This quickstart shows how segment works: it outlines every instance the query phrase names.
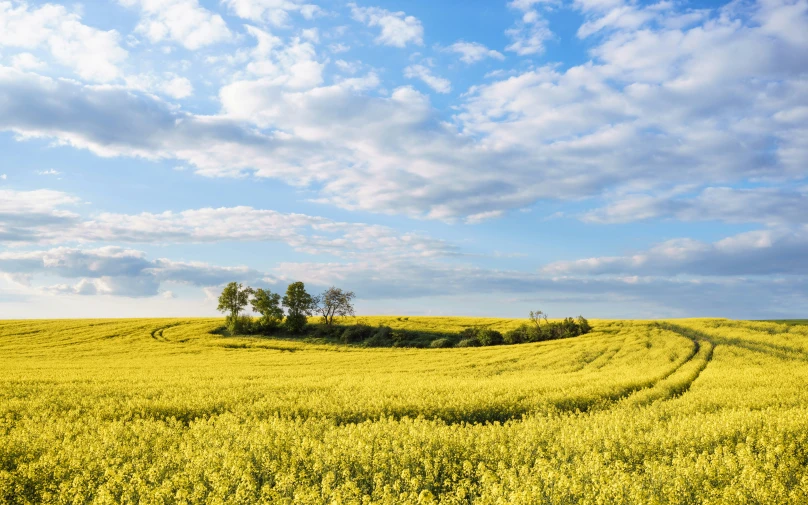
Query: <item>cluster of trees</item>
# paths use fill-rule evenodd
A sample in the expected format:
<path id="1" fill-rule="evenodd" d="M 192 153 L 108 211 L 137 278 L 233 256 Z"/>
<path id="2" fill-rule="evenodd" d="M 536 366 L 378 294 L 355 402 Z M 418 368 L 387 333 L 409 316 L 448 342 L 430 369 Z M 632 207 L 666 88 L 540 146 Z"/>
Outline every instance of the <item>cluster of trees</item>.
<path id="1" fill-rule="evenodd" d="M 318 313 L 326 326 L 334 325 L 335 318 L 354 315 L 353 300 L 356 296 L 353 292 L 334 287 L 329 288 L 319 295 L 313 296 L 308 293 L 303 282 L 294 282 L 288 286 L 284 296 L 266 289 L 254 289 L 241 283 L 231 282 L 223 290 L 219 298 L 217 310 L 227 314 L 226 323 L 228 331 L 233 335 L 238 334 L 269 333 L 278 329 L 282 326 L 290 333 L 301 333 L 308 322 L 308 317 Z M 248 305 L 260 316 L 257 321 L 244 313 Z"/>
<path id="2" fill-rule="evenodd" d="M 282 296 L 267 289 L 255 289 L 232 281 L 223 290 L 219 298 L 218 310 L 226 314 L 226 326 L 230 334 L 270 334 L 282 329 L 291 334 L 302 334 L 308 323 L 308 318 L 315 314 L 320 316 L 322 324 L 306 330 L 311 337 L 373 347 L 401 346 L 406 347 L 469 347 L 536 342 L 574 337 L 591 332 L 591 326 L 583 316 L 550 322 L 546 314 L 541 311 L 531 311 L 529 317 L 532 324 L 525 324 L 504 333 L 488 328 L 467 328 L 457 334 L 427 333 L 402 329 L 393 329 L 387 326 L 373 327 L 361 324 L 341 326 L 335 323 L 339 317 L 355 316 L 353 304 L 355 293 L 331 286 L 320 294 L 312 297 L 306 290 L 303 282 L 294 282 L 287 287 L 286 293 Z M 256 319 L 245 313 L 248 306 L 260 316 Z"/>
<path id="3" fill-rule="evenodd" d="M 592 330 L 589 322 L 582 315 L 574 319 L 569 317 L 557 322 L 549 322 L 546 314 L 541 311 L 531 311 L 529 318 L 533 324 L 524 324 L 503 334 L 498 331 L 487 328 L 467 328 L 460 332 L 456 338 L 444 338 L 433 341 L 431 347 L 468 347 L 515 344 L 553 340 L 573 337 L 588 333 Z"/>
<path id="4" fill-rule="evenodd" d="M 548 322 L 547 315 L 540 311 L 531 311 L 529 315 L 532 324 L 524 324 L 513 330 L 506 332 L 503 336 L 504 342 L 511 344 L 527 342 L 536 342 L 574 337 L 591 332 L 592 328 L 587 319 L 582 316 L 576 318 L 568 317 L 561 321 Z"/>

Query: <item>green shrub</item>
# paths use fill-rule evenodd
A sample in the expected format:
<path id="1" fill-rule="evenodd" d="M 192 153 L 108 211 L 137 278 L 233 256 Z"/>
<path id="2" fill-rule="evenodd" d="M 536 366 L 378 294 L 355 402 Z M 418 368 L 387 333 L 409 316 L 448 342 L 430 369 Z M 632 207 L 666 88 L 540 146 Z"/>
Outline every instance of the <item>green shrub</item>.
<path id="1" fill-rule="evenodd" d="M 289 333 L 301 333 L 305 327 L 307 323 L 307 317 L 302 314 L 293 314 L 287 316 L 284 322 L 284 325 Z"/>
<path id="2" fill-rule="evenodd" d="M 579 315 L 577 319 L 577 323 L 581 330 L 581 334 L 586 334 L 590 332 L 592 328 L 587 319 L 582 316 Z"/>
<path id="3" fill-rule="evenodd" d="M 453 347 L 453 343 L 452 339 L 448 338 L 442 338 L 434 340 L 430 343 L 430 348 L 448 348 Z"/>
<path id="4" fill-rule="evenodd" d="M 365 341 L 375 334 L 375 329 L 368 325 L 358 324 L 356 325 L 346 327 L 342 334 L 341 338 L 343 343 L 353 343 Z"/>
<path id="5" fill-rule="evenodd" d="M 459 337 L 461 340 L 470 339 L 477 339 L 479 332 L 479 328 L 466 328 L 459 332 Z"/>
<path id="6" fill-rule="evenodd" d="M 476 337 L 472 338 L 469 338 L 463 339 L 458 342 L 455 347 L 479 347 L 480 343 L 478 339 Z"/>
<path id="7" fill-rule="evenodd" d="M 503 335 L 499 332 L 495 330 L 489 329 L 482 329 L 478 331 L 477 339 L 482 346 L 486 346 L 499 345 L 503 343 Z"/>
<path id="8" fill-rule="evenodd" d="M 530 329 L 525 323 L 516 328 L 507 332 L 503 336 L 503 343 L 508 344 L 518 344 L 528 342 L 530 341 Z"/>
<path id="9" fill-rule="evenodd" d="M 318 339 L 341 339 L 342 335 L 343 329 L 342 327 L 337 327 L 331 326 L 324 324 L 316 324 L 309 327 L 311 337 Z"/>
<path id="10" fill-rule="evenodd" d="M 251 316 L 242 315 L 237 317 L 228 316 L 226 320 L 226 326 L 229 333 L 234 336 L 237 335 L 250 335 L 256 331 L 256 326 Z"/>

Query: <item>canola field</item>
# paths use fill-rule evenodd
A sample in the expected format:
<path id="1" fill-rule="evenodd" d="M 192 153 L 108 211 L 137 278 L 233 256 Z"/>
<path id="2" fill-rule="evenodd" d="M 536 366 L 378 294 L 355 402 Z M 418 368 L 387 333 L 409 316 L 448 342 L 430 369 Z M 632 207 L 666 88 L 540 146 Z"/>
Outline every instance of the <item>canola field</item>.
<path id="1" fill-rule="evenodd" d="M 593 332 L 576 338 L 531 344 L 457 349 L 370 349 L 255 337 L 226 337 L 213 333 L 221 319 L 0 321 L 0 504 L 72 503 L 356 504 L 808 504 L 808 325 L 704 319 L 664 321 L 593 321 Z M 524 321 L 498 319 L 358 317 L 359 322 L 435 332 L 482 326 L 504 331 Z"/>

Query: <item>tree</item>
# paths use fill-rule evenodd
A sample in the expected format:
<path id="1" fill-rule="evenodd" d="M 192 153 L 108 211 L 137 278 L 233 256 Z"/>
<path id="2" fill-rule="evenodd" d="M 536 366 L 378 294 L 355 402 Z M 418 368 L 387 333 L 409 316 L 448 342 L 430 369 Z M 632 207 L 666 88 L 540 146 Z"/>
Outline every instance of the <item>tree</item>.
<path id="1" fill-rule="evenodd" d="M 281 295 L 260 288 L 255 290 L 251 304 L 253 310 L 261 315 L 259 322 L 260 327 L 265 330 L 277 328 L 282 323 L 284 315 L 283 309 L 280 307 Z"/>
<path id="2" fill-rule="evenodd" d="M 249 302 L 249 298 L 253 291 L 250 287 L 245 287 L 240 283 L 230 282 L 224 288 L 218 300 L 218 305 L 217 310 L 224 313 L 230 313 L 227 317 L 230 321 L 237 319 L 240 312 L 246 308 Z"/>
<path id="3" fill-rule="evenodd" d="M 547 323 L 548 316 L 541 310 L 534 311 L 530 311 L 529 316 L 530 319 L 538 328 L 542 319 Z"/>
<path id="4" fill-rule="evenodd" d="M 307 317 L 312 314 L 314 301 L 310 294 L 307 293 L 303 282 L 294 282 L 288 286 L 286 293 L 282 300 L 282 305 L 287 308 L 287 316 L 285 324 L 291 333 L 300 332 L 307 323 Z"/>
<path id="5" fill-rule="evenodd" d="M 314 298 L 314 307 L 317 312 L 322 315 L 323 321 L 329 326 L 331 326 L 335 317 L 340 317 L 355 316 L 352 300 L 356 297 L 354 293 L 350 291 L 346 291 L 332 286 L 320 295 Z"/>

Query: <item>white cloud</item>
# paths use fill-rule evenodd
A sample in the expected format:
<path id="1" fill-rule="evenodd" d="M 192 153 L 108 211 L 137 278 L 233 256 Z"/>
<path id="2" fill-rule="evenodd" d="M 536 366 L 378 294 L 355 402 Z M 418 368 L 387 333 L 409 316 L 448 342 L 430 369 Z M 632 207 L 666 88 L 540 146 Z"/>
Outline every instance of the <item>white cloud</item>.
<path id="1" fill-rule="evenodd" d="M 554 65 L 537 67 L 472 88 L 453 109 L 457 113 L 449 120 L 431 106 L 429 97 L 405 85 L 385 94 L 367 91 L 379 85 L 375 74 L 325 85 L 321 63 L 309 42 L 293 39 L 287 42 L 263 29 L 248 28 L 259 43 L 240 60 L 247 68 L 220 90 L 221 114 L 198 116 L 140 93 L 31 76 L 6 68 L 0 70 L 0 129 L 12 131 L 20 138 L 40 137 L 92 151 L 103 156 L 136 156 L 154 160 L 175 160 L 203 175 L 273 177 L 294 185 L 310 185 L 316 200 L 347 208 L 449 220 L 524 207 L 542 199 L 574 199 L 642 194 L 658 199 L 673 187 L 738 187 L 754 180 L 784 187 L 805 177 L 808 159 L 805 73 L 808 69 L 802 38 L 793 26 L 808 28 L 808 20 L 788 6 L 753 5 L 741 14 L 722 11 L 692 27 L 664 25 L 667 14 L 639 30 L 604 28 L 592 42 L 591 62 L 565 69 Z"/>
<path id="2" fill-rule="evenodd" d="M 413 16 L 409 16 L 402 12 L 393 12 L 377 7 L 360 7 L 351 2 L 352 15 L 354 19 L 371 27 L 381 27 L 381 32 L 375 40 L 379 44 L 403 48 L 410 43 L 418 45 L 423 45 L 423 27 L 419 19 Z"/>
<path id="3" fill-rule="evenodd" d="M 542 273 L 482 268 L 462 263 L 455 249 L 445 243 L 379 226 L 335 222 L 327 219 L 246 208 L 228 208 L 131 215 L 105 214 L 86 220 L 70 220 L 61 228 L 75 228 L 82 237 L 93 231 L 106 240 L 174 243 L 224 240 L 283 240 L 304 252 L 335 255 L 335 261 L 281 263 L 264 272 L 241 266 L 219 266 L 206 263 L 148 258 L 143 251 L 118 247 L 81 248 L 59 247 L 44 250 L 0 252 L 0 271 L 5 279 L 35 291 L 45 281 L 60 280 L 42 290 L 53 295 L 98 295 L 128 297 L 167 297 L 167 287 L 176 283 L 207 289 L 233 280 L 280 289 L 289 281 L 304 280 L 311 289 L 334 284 L 353 288 L 364 299 L 403 299 L 436 296 L 465 297 L 472 293 L 484 293 L 488 299 L 499 294 L 523 296 L 542 301 L 542 307 L 586 304 L 590 314 L 615 316 L 614 301 L 633 308 L 624 314 L 631 315 L 642 307 L 654 317 L 689 315 L 768 317 L 773 314 L 794 314 L 808 301 L 805 256 L 808 251 L 808 229 L 791 232 L 772 230 L 742 234 L 709 244 L 691 240 L 668 241 L 645 252 L 629 256 L 549 264 Z M 57 211 L 59 203 L 72 206 L 76 200 L 57 191 L 33 194 L 0 194 L 0 217 L 8 210 L 21 214 L 18 202 L 45 216 Z"/>
<path id="4" fill-rule="evenodd" d="M 183 99 L 192 96 L 194 91 L 193 86 L 189 79 L 170 73 L 160 75 L 156 74 L 142 74 L 127 76 L 125 79 L 126 87 L 130 89 L 148 92 L 156 93 L 176 99 Z"/>
<path id="5" fill-rule="evenodd" d="M 599 223 L 620 223 L 659 218 L 672 218 L 682 221 L 718 221 L 734 223 L 759 223 L 773 226 L 782 225 L 808 224 L 808 188 L 763 188 L 741 189 L 725 187 L 709 187 L 694 195 L 679 196 L 635 194 L 623 196 L 606 206 L 583 215 L 583 221 Z"/>
<path id="6" fill-rule="evenodd" d="M 217 286 L 233 280 L 264 284 L 271 276 L 246 267 L 223 267 L 197 262 L 176 262 L 165 259 L 149 260 L 142 251 L 112 247 L 104 247 L 93 249 L 82 249 L 59 247 L 55 249 L 23 252 L 0 252 L 0 271 L 11 275 L 42 276 L 56 276 L 65 279 L 79 279 L 74 283 L 62 283 L 44 288 L 45 292 L 53 294 L 108 295 L 130 297 L 147 297 L 159 295 L 160 286 L 167 282 L 202 287 Z"/>
<path id="7" fill-rule="evenodd" d="M 79 217 L 76 213 L 64 207 L 70 208 L 79 203 L 79 199 L 66 193 L 49 190 L 20 191 L 8 190 L 0 190 L 0 243 L 13 244 L 19 244 L 39 241 L 43 235 L 68 228 L 76 223 Z"/>
<path id="8" fill-rule="evenodd" d="M 300 37 L 305 40 L 308 40 L 314 43 L 319 43 L 320 37 L 318 28 L 310 28 L 308 29 L 304 29 L 300 31 Z"/>
<path id="9" fill-rule="evenodd" d="M 313 4 L 309 4 L 296 0 L 224 0 L 221 2 L 226 4 L 232 13 L 241 18 L 257 22 L 264 22 L 279 27 L 285 27 L 289 25 L 290 18 L 289 12 L 298 12 L 306 19 L 310 19 L 322 13 L 322 9 Z"/>
<path id="10" fill-rule="evenodd" d="M 12 57 L 11 63 L 14 68 L 24 71 L 33 70 L 41 70 L 48 66 L 32 54 L 27 52 L 17 54 Z"/>
<path id="11" fill-rule="evenodd" d="M 162 89 L 167 95 L 176 99 L 187 98 L 193 94 L 193 87 L 191 83 L 187 78 L 181 77 L 174 77 L 163 85 Z"/>
<path id="12" fill-rule="evenodd" d="M 0 243 L 14 244 L 117 243 L 144 243 L 163 244 L 274 241 L 285 243 L 298 251 L 313 254 L 325 254 L 347 258 L 381 256 L 388 258 L 452 256 L 458 254 L 457 248 L 443 241 L 420 234 L 404 232 L 384 226 L 361 223 L 340 222 L 322 217 L 285 213 L 248 207 L 206 208 L 174 212 L 129 214 L 101 213 L 85 219 L 67 209 L 76 207 L 81 200 L 65 193 L 47 190 L 25 191 L 0 190 Z"/>
<path id="13" fill-rule="evenodd" d="M 459 41 L 446 48 L 446 51 L 453 52 L 461 55 L 460 57 L 461 61 L 470 64 L 475 63 L 487 58 L 492 58 L 500 60 L 504 59 L 503 55 L 497 51 L 488 48 L 482 44 L 474 42 Z"/>
<path id="14" fill-rule="evenodd" d="M 707 243 L 691 239 L 676 239 L 663 242 L 645 251 L 626 256 L 604 257 L 595 257 L 581 260 L 556 262 L 544 268 L 545 273 L 555 275 L 623 275 L 656 276 L 694 275 L 705 276 L 790 275 L 808 275 L 808 264 L 805 260 L 808 255 L 808 228 L 804 227 L 794 230 L 776 229 L 747 232 L 726 238 L 713 243 Z"/>
<path id="15" fill-rule="evenodd" d="M 339 60 L 335 61 L 335 66 L 341 71 L 348 74 L 356 74 L 362 67 L 362 63 L 358 61 L 350 62 L 344 61 L 346 60 Z"/>
<path id="16" fill-rule="evenodd" d="M 151 260 L 141 251 L 112 247 L 81 249 L 60 247 L 48 250 L 21 252 L 0 252 L 0 271 L 13 282 L 34 285 L 45 279 L 60 278 L 64 281 L 42 290 L 53 295 L 106 295 L 126 297 L 164 297 L 167 285 L 182 284 L 201 288 L 215 294 L 215 287 L 230 281 L 238 281 L 279 290 L 288 282 L 302 279 L 311 290 L 330 285 L 348 286 L 366 300 L 420 298 L 437 296 L 454 297 L 484 292 L 488 300 L 497 295 L 526 296 L 533 300 L 541 300 L 543 307 L 574 303 L 577 308 L 584 302 L 595 315 L 613 315 L 615 301 L 626 306 L 640 306 L 654 317 L 675 316 L 685 314 L 736 317 L 748 317 L 797 312 L 808 300 L 804 294 L 808 285 L 804 277 L 749 279 L 738 278 L 660 279 L 631 276 L 584 279 L 555 277 L 520 271 L 488 269 L 428 259 L 376 259 L 369 261 L 318 263 L 280 263 L 270 272 L 257 271 L 243 266 L 225 267 L 196 262 L 178 262 L 166 259 Z"/>
<path id="17" fill-rule="evenodd" d="M 0 174 L 0 180 L 5 180 L 7 179 L 7 175 L 5 174 Z"/>
<path id="18" fill-rule="evenodd" d="M 1 215 L 17 214 L 21 215 L 26 214 L 35 214 L 56 212 L 59 207 L 76 204 L 80 202 L 78 198 L 63 192 L 42 189 L 30 191 L 0 190 L 0 211 Z"/>
<path id="19" fill-rule="evenodd" d="M 506 49 L 508 51 L 514 52 L 521 56 L 530 56 L 542 54 L 545 50 L 544 43 L 548 40 L 552 39 L 554 35 L 550 29 L 547 20 L 533 7 L 537 4 L 551 4 L 556 2 L 549 2 L 529 0 L 516 0 L 508 3 L 509 7 L 513 8 L 521 12 L 521 17 L 512 28 L 505 31 L 506 35 L 513 41 Z"/>
<path id="20" fill-rule="evenodd" d="M 438 93 L 449 93 L 451 90 L 451 84 L 449 80 L 434 75 L 428 67 L 418 64 L 420 65 L 410 65 L 404 69 L 404 76 L 411 79 L 416 78 L 422 81 Z"/>
<path id="21" fill-rule="evenodd" d="M 52 175 L 56 176 L 57 175 L 61 175 L 61 172 L 58 171 L 54 169 L 49 169 L 47 170 L 38 171 L 36 172 L 40 175 Z"/>
<path id="22" fill-rule="evenodd" d="M 318 61 L 315 46 L 309 41 L 305 41 L 298 37 L 294 37 L 286 44 L 278 37 L 264 30 L 248 25 L 246 29 L 249 35 L 256 39 L 257 45 L 245 56 L 249 61 L 245 68 L 248 74 L 265 78 L 262 82 L 267 89 L 279 90 L 283 88 L 298 89 L 307 89 L 321 84 L 323 80 L 322 75 L 324 64 Z"/>
<path id="23" fill-rule="evenodd" d="M 346 44 L 342 43 L 333 43 L 328 46 L 330 52 L 334 54 L 338 54 L 346 52 L 350 50 L 350 46 Z"/>
<path id="24" fill-rule="evenodd" d="M 230 40 L 232 35 L 223 18 L 199 5 L 198 0 L 118 0 L 123 6 L 140 8 L 142 15 L 137 31 L 154 43 L 158 43 L 167 40 L 175 41 L 190 50 L 196 50 L 209 45 Z"/>
<path id="25" fill-rule="evenodd" d="M 104 31 L 82 24 L 80 14 L 68 12 L 66 8 L 60 5 L 46 4 L 39 7 L 29 6 L 28 2 L 0 2 L 0 47 L 22 48 L 30 50 L 46 48 L 56 62 L 70 68 L 82 79 L 99 82 L 113 81 L 122 75 L 118 66 L 126 59 L 128 54 L 119 44 L 119 34 L 114 30 Z M 14 65 L 22 70 L 33 70 L 41 67 L 41 63 L 29 53 L 24 53 L 15 58 Z"/>
<path id="26" fill-rule="evenodd" d="M 510 270 L 496 270 L 436 261 L 392 261 L 336 263 L 282 263 L 276 268 L 280 281 L 299 280 L 314 286 L 349 285 L 363 299 L 379 300 L 388 299 L 400 300 L 414 298 L 434 301 L 434 297 L 441 297 L 440 304 L 458 303 L 465 304 L 475 293 L 480 293 L 485 305 L 502 295 L 521 297 L 530 302 L 525 305 L 538 303 L 553 310 L 560 306 L 572 307 L 577 311 L 585 305 L 587 317 L 637 317 L 638 312 L 650 317 L 708 316 L 713 317 L 762 318 L 785 314 L 798 315 L 808 300 L 808 280 L 801 276 L 789 276 L 785 278 L 734 278 L 730 277 L 675 279 L 620 276 L 589 278 L 576 278 Z"/>

